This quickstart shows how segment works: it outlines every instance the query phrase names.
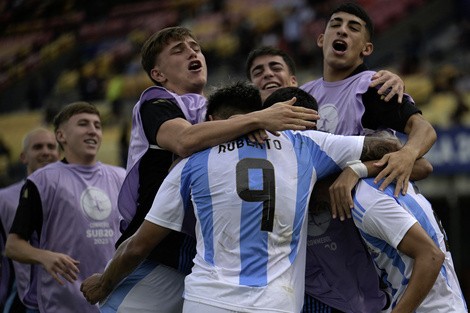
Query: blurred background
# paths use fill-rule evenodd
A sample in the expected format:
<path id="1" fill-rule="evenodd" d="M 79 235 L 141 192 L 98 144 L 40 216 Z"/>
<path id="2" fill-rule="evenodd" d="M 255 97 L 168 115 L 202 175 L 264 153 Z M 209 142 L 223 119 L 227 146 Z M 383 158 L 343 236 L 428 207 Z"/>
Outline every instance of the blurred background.
<path id="1" fill-rule="evenodd" d="M 206 94 L 227 82 L 245 78 L 243 69 L 246 56 L 253 47 L 261 44 L 278 46 L 291 54 L 297 63 L 298 81 L 302 83 L 321 76 L 321 51 L 316 45 L 316 38 L 322 32 L 328 12 L 341 1 L 334 0 L 162 0 L 146 1 L 130 0 L 0 0 L 0 188 L 24 178 L 25 168 L 18 162 L 22 138 L 27 131 L 38 126 L 49 126 L 52 118 L 62 105 L 79 100 L 88 101 L 98 105 L 103 115 L 104 136 L 99 158 L 104 162 L 119 165 L 125 164 L 132 107 L 143 90 L 152 84 L 140 66 L 140 46 L 149 35 L 166 26 L 182 25 L 191 28 L 202 44 L 209 68 L 209 81 Z M 426 156 L 434 166 L 434 173 L 426 180 L 418 182 L 423 194 L 431 201 L 447 230 L 455 264 L 466 299 L 470 299 L 470 250 L 466 243 L 470 235 L 470 156 L 470 0 L 359 0 L 375 22 L 374 54 L 365 61 L 373 69 L 388 69 L 400 75 L 405 82 L 407 92 L 412 95 L 424 115 L 435 127 L 438 133 L 438 141 Z"/>

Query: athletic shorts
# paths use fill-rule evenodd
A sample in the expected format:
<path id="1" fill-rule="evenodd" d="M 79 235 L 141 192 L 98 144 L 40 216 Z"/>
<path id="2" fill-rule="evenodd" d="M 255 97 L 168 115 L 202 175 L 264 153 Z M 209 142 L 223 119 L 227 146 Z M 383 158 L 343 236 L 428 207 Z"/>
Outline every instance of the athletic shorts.
<path id="1" fill-rule="evenodd" d="M 152 313 L 182 313 L 183 301 L 184 281 L 185 275 L 172 268 L 157 263 L 152 261 L 147 260 L 138 266 L 138 268 L 122 281 L 118 285 L 104 302 L 100 304 L 100 311 L 103 313 L 123 313 L 127 312 Z"/>
<path id="2" fill-rule="evenodd" d="M 189 300 L 184 300 L 183 313 L 194 313 L 198 312 L 209 313 L 236 313 L 239 311 L 235 311 L 212 306 L 198 302 Z"/>

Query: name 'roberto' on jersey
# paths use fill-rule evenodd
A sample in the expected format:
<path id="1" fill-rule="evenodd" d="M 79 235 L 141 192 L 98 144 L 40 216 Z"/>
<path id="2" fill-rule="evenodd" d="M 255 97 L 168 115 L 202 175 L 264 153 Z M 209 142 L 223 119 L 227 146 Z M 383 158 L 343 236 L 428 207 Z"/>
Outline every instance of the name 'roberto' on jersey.
<path id="1" fill-rule="evenodd" d="M 260 149 L 271 149 L 282 150 L 282 148 L 281 141 L 276 139 L 272 140 L 268 138 L 263 144 L 260 144 L 256 142 L 252 142 L 246 137 L 242 137 L 224 144 L 220 144 L 218 147 L 218 154 L 222 153 L 235 150 L 236 148 L 238 149 L 244 147 L 245 145 L 248 146 Z"/>

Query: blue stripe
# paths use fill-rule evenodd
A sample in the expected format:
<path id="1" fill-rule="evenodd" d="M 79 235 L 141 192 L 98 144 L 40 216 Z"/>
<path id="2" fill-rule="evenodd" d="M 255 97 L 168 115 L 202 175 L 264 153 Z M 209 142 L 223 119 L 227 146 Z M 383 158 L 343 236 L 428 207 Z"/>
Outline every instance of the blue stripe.
<path id="1" fill-rule="evenodd" d="M 267 283 L 268 244 L 268 232 L 260 231 L 263 206 L 263 202 L 254 202 L 242 201 L 241 207 L 240 234 L 240 260 L 241 264 L 240 281 L 240 285 L 257 286 L 265 286 Z M 240 160 L 246 158 L 252 158 L 267 159 L 266 149 L 252 148 L 246 146 L 238 150 Z M 250 186 L 263 186 L 263 176 L 259 172 L 251 171 L 250 180 Z"/>
<path id="2" fill-rule="evenodd" d="M 114 313 L 118 311 L 119 307 L 124 300 L 128 293 L 141 281 L 158 266 L 160 266 L 156 262 L 148 260 L 144 260 L 138 267 L 121 282 L 119 284 L 112 292 L 108 298 L 107 298 L 105 303 L 100 306 L 100 312 L 105 313 Z"/>
<path id="3" fill-rule="evenodd" d="M 291 250 L 289 257 L 291 263 L 293 263 L 297 255 L 299 242 L 301 231 L 305 216 L 305 211 L 308 207 L 309 195 L 309 191 L 312 179 L 314 164 L 316 172 L 322 171 L 323 167 L 311 161 L 317 160 L 315 156 L 321 160 L 320 164 L 329 164 L 331 159 L 322 151 L 320 149 L 316 143 L 307 137 L 303 137 L 300 145 L 295 136 L 292 132 L 288 131 L 284 133 L 289 138 L 293 145 L 295 155 L 297 164 L 297 188 L 295 214 L 293 225 L 293 232 L 290 246 Z M 321 157 L 318 156 L 318 152 L 322 153 Z M 307 138 L 310 140 L 305 140 Z M 338 166 L 334 163 L 336 167 Z"/>
<path id="4" fill-rule="evenodd" d="M 188 163 L 190 166 L 184 168 L 182 176 L 191 175 L 188 179 L 191 186 L 192 194 L 196 208 L 196 212 L 200 224 L 204 247 L 204 257 L 205 261 L 214 266 L 214 245 L 213 222 L 213 215 L 212 198 L 210 194 L 211 189 L 209 185 L 208 168 L 208 160 L 211 149 L 207 149 L 190 157 Z M 184 182 L 187 179 L 183 179 Z M 187 169 L 188 173 L 185 172 Z"/>
<path id="5" fill-rule="evenodd" d="M 420 225 L 432 239 L 438 248 L 440 247 L 436 231 L 429 219 L 424 210 L 414 198 L 409 194 L 403 195 L 400 193 L 398 197 L 394 197 L 395 184 L 390 184 L 384 191 L 384 193 L 393 198 L 403 207 L 405 208 L 413 215 Z M 443 264 L 440 271 L 444 278 L 448 281 L 448 277 L 445 266 Z M 380 183 L 376 184 L 373 183 L 373 179 L 367 179 L 367 183 L 371 186 L 377 189 Z"/>
<path id="6" fill-rule="evenodd" d="M 299 156 L 304 162 L 303 163 L 313 161 L 317 177 L 317 181 L 334 173 L 340 172 L 342 170 L 335 161 L 324 151 L 321 148 L 313 139 L 309 137 L 304 135 L 300 132 L 293 133 L 292 131 L 286 131 L 284 132 L 291 141 L 297 154 L 301 154 Z M 301 165 L 304 166 L 305 164 Z"/>

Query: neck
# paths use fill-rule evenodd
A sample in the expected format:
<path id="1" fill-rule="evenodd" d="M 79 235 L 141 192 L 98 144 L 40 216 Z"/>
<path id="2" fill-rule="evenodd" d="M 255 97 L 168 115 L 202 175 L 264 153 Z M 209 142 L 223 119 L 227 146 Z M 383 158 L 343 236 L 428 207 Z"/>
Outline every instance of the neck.
<path id="1" fill-rule="evenodd" d="M 69 164 L 74 164 L 88 166 L 92 166 L 96 164 L 97 162 L 96 156 L 82 157 L 80 157 L 72 155 L 65 155 L 65 158 Z"/>
<path id="2" fill-rule="evenodd" d="M 168 85 L 166 86 L 162 86 L 166 89 L 178 95 L 182 95 L 190 93 L 196 94 L 203 95 L 203 88 L 195 88 L 191 90 L 187 89 L 182 89 L 174 86 Z"/>
<path id="3" fill-rule="evenodd" d="M 341 68 L 337 66 L 336 67 L 328 65 L 325 60 L 324 65 L 323 76 L 323 80 L 329 82 L 334 82 L 343 80 L 350 76 L 356 69 L 359 65 L 363 64 L 362 60 L 359 61 L 352 66 L 347 67 L 343 67 Z"/>

